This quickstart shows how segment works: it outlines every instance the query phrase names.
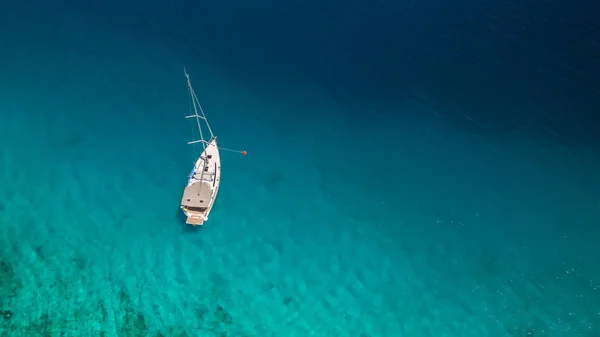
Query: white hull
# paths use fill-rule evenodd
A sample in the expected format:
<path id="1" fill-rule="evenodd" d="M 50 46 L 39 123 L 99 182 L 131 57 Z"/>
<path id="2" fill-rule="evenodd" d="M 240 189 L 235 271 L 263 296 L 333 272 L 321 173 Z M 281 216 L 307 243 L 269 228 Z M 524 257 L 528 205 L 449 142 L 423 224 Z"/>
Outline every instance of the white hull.
<path id="1" fill-rule="evenodd" d="M 205 149 L 200 156 L 190 174 L 181 202 L 181 208 L 188 219 L 185 222 L 194 226 L 203 224 L 208 218 L 217 196 L 220 183 L 221 167 L 219 150 L 216 142 L 216 138 L 212 138 L 206 145 Z"/>

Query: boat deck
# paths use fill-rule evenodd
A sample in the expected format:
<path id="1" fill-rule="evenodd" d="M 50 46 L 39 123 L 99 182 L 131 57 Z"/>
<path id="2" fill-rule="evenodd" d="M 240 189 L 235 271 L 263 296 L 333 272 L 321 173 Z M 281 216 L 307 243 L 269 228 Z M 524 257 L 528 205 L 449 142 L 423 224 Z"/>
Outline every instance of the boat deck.
<path id="1" fill-rule="evenodd" d="M 199 225 L 203 225 L 204 219 L 204 217 L 202 216 L 198 217 L 192 216 L 188 216 L 186 220 L 186 224 L 190 224 L 194 226 Z"/>
<path id="2" fill-rule="evenodd" d="M 184 189 L 184 193 L 181 201 L 181 205 L 187 207 L 207 207 L 213 195 L 213 190 L 212 186 L 208 183 L 203 181 L 196 181 Z"/>

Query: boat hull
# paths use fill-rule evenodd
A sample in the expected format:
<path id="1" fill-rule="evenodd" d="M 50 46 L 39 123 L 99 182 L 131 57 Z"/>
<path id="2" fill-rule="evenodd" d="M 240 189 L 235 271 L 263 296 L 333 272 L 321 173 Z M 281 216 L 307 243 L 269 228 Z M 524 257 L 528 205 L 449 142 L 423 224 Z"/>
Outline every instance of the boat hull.
<path id="1" fill-rule="evenodd" d="M 202 225 L 207 221 L 217 196 L 220 184 L 221 168 L 219 149 L 215 137 L 206 145 L 205 149 L 197 160 L 191 172 L 181 200 L 181 205 L 180 207 L 186 216 L 186 223 L 194 226 L 198 225 Z"/>

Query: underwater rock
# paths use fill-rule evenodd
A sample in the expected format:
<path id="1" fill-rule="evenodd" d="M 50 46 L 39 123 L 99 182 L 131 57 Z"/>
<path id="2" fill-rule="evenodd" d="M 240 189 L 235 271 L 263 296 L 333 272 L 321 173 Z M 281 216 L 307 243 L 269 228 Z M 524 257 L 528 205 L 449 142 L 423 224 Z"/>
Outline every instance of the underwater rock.
<path id="1" fill-rule="evenodd" d="M 232 323 L 232 318 L 231 316 L 222 306 L 218 305 L 215 312 L 215 317 L 218 321 L 219 322 L 226 325 L 231 325 Z"/>
<path id="2" fill-rule="evenodd" d="M 182 328 L 169 326 L 164 333 L 161 331 L 157 331 L 154 337 L 190 337 L 187 332 L 185 332 Z"/>
<path id="3" fill-rule="evenodd" d="M 215 301 L 225 296 L 226 290 L 228 287 L 228 283 L 226 279 L 221 275 L 215 272 L 214 272 L 209 275 L 210 293 L 211 297 L 215 299 Z"/>
<path id="4" fill-rule="evenodd" d="M 15 277 L 14 270 L 13 270 L 11 265 L 8 263 L 4 261 L 0 261 L 0 276 L 2 281 L 6 281 L 11 279 Z"/>
<path id="5" fill-rule="evenodd" d="M 42 260 L 46 259 L 45 258 L 45 255 L 43 250 L 41 246 L 39 245 L 35 245 L 33 249 L 35 254 Z"/>
<path id="6" fill-rule="evenodd" d="M 47 337 L 52 337 L 52 323 L 50 319 L 48 314 L 43 314 L 38 321 L 32 322 L 28 327 L 27 325 L 26 331 L 30 334 L 24 334 L 28 336 L 30 335 L 32 336 Z"/>
<path id="7" fill-rule="evenodd" d="M 283 304 L 287 306 L 293 301 L 293 297 L 287 296 L 283 298 Z"/>
<path id="8" fill-rule="evenodd" d="M 96 308 L 97 312 L 100 312 L 102 317 L 102 321 L 105 322 L 108 320 L 108 312 L 102 300 L 98 300 Z"/>
<path id="9" fill-rule="evenodd" d="M 125 337 L 132 336 L 147 336 L 149 332 L 148 326 L 145 321 L 145 316 L 141 313 L 136 311 L 129 295 L 122 289 L 119 291 L 120 303 L 120 308 L 124 313 L 124 317 L 116 323 L 119 331 L 119 336 Z"/>
<path id="10" fill-rule="evenodd" d="M 56 289 L 57 289 L 59 295 L 62 299 L 66 300 L 70 300 L 70 299 L 73 294 L 71 290 L 74 283 L 70 280 L 69 281 L 68 276 L 59 276 L 55 281 L 52 287 Z"/>
<path id="11" fill-rule="evenodd" d="M 72 258 L 73 263 L 76 265 L 77 269 L 81 271 L 85 269 L 87 263 L 87 259 L 83 257 L 79 256 L 77 256 Z"/>
<path id="12" fill-rule="evenodd" d="M 0 255 L 0 298 L 5 298 L 10 299 L 16 296 L 22 287 L 22 282 L 16 277 L 13 269 L 10 263 L 4 261 L 3 257 Z"/>
<path id="13" fill-rule="evenodd" d="M 9 310 L 0 310 L 0 313 L 4 319 L 8 320 L 12 318 L 13 316 L 13 312 Z"/>
<path id="14" fill-rule="evenodd" d="M 196 309 L 195 310 L 195 314 L 196 318 L 202 322 L 204 321 L 208 313 L 208 310 L 204 308 L 198 308 Z"/>

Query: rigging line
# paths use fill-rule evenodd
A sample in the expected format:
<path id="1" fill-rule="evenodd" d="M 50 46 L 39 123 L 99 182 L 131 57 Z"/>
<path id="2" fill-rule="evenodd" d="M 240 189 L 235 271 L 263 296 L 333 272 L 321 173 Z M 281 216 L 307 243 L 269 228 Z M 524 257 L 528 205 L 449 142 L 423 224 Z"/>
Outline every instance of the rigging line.
<path id="1" fill-rule="evenodd" d="M 189 74 L 184 74 L 186 75 L 187 83 L 190 94 L 192 98 L 192 101 L 195 114 L 194 114 L 197 124 L 200 135 L 201 140 L 204 140 L 200 122 L 200 116 L 198 115 L 198 111 L 196 107 L 197 98 L 193 89 L 190 81 Z M 202 116 L 206 123 L 206 118 L 198 101 L 198 105 L 200 108 L 201 113 L 202 112 L 203 116 Z M 206 149 L 206 145 L 202 142 L 203 149 Z M 212 135 L 212 130 L 211 132 L 211 137 Z M 210 128 L 209 126 L 209 130 L 210 132 Z"/>
<path id="2" fill-rule="evenodd" d="M 221 150 L 235 152 L 244 154 L 247 151 L 242 150 L 228 149 L 229 148 L 218 147 L 219 150 Z"/>
<path id="3" fill-rule="evenodd" d="M 211 137 L 210 141 L 216 138 L 213 133 L 211 128 L 209 124 L 203 109 L 191 84 L 190 76 L 184 66 L 184 72 L 187 80 L 188 90 L 188 94 L 190 95 L 194 110 L 194 116 L 196 119 L 198 128 L 200 135 L 200 139 L 199 141 L 202 145 L 205 151 L 208 143 L 203 137 L 203 133 L 201 129 L 200 118 L 203 119 L 207 127 Z M 239 153 L 243 155 L 247 155 L 247 151 L 243 150 L 239 150 L 217 147 L 217 148 L 221 150 Z M 198 108 L 202 115 L 202 116 L 198 115 Z M 191 114 L 191 108 L 190 111 Z M 195 149 L 194 152 L 195 155 Z"/>
<path id="4" fill-rule="evenodd" d="M 192 92 L 192 94 L 199 109 L 202 114 L 202 119 L 204 119 L 206 125 L 210 133 L 212 139 L 213 137 L 214 139 L 214 135 L 210 126 L 207 119 L 203 109 L 196 95 L 196 94 L 192 87 L 191 89 L 191 85 L 190 83 L 190 88 Z"/>
<path id="5" fill-rule="evenodd" d="M 189 112 L 191 115 L 192 111 L 192 103 L 193 103 L 191 95 L 189 91 L 188 90 L 189 101 L 188 99 L 189 107 Z M 193 141 L 195 138 L 193 125 L 193 121 L 191 119 L 190 121 L 190 125 L 191 131 L 192 136 L 191 137 Z M 195 144 L 192 144 L 193 152 L 194 158 L 193 156 L 194 164 L 195 166 L 195 161 L 197 157 Z"/>

